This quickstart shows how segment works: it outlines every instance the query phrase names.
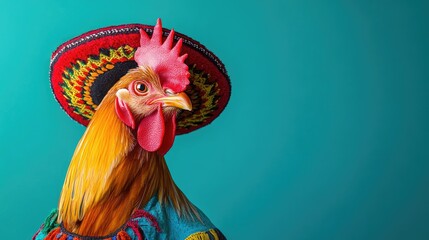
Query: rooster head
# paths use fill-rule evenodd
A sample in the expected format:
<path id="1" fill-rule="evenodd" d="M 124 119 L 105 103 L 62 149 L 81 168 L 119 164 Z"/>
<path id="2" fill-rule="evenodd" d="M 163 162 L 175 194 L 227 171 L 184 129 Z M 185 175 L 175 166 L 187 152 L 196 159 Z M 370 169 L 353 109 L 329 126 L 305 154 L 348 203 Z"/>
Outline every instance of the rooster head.
<path id="1" fill-rule="evenodd" d="M 163 43 L 162 26 L 159 18 L 153 32 L 152 37 L 149 37 L 144 30 L 140 30 L 140 47 L 136 50 L 135 57 L 138 67 L 129 71 L 126 75 L 121 78 L 117 85 L 115 104 L 116 113 L 119 119 L 126 125 L 132 129 L 136 129 L 136 137 L 140 146 L 145 150 L 149 152 L 157 152 L 162 155 L 165 155 L 172 145 L 174 141 L 176 128 L 176 115 L 179 110 L 192 110 L 191 102 L 188 96 L 184 92 L 189 82 L 189 76 L 188 67 L 184 62 L 188 54 L 180 55 L 182 43 L 182 38 L 173 47 L 174 33 L 173 29 Z"/>

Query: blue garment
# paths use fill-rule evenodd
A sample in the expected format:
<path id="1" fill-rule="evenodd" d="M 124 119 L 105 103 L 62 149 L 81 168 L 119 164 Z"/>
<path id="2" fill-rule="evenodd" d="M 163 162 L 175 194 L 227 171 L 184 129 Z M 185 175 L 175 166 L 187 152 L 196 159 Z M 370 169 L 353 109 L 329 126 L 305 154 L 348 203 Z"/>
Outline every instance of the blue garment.
<path id="1" fill-rule="evenodd" d="M 134 240 L 139 240 L 138 236 L 141 230 L 144 239 L 170 240 L 195 239 L 226 239 L 223 235 L 200 210 L 196 208 L 200 216 L 201 221 L 196 218 L 192 219 L 177 215 L 176 211 L 170 203 L 165 203 L 161 205 L 156 197 L 153 197 L 147 204 L 141 212 L 145 214 L 145 216 L 133 216 L 130 220 L 124 227 L 125 232 Z M 50 227 L 42 226 L 41 230 L 32 238 L 36 240 L 43 240 L 52 231 L 57 231 L 58 238 L 64 234 L 68 235 L 67 239 L 72 239 L 77 235 L 70 234 L 55 223 L 56 214 L 51 214 L 51 219 L 48 218 L 46 222 L 50 222 L 54 224 Z M 107 238 L 97 238 L 100 239 L 116 239 L 115 235 Z M 132 225 L 136 226 L 139 230 L 134 229 L 130 226 Z"/>

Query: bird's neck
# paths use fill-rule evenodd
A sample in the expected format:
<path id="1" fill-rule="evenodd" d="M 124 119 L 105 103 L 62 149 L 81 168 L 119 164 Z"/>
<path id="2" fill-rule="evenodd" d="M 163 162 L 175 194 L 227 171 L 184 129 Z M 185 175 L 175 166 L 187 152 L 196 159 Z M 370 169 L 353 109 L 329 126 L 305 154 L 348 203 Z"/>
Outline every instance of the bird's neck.
<path id="1" fill-rule="evenodd" d="M 143 150 L 137 143 L 133 132 L 119 120 L 115 112 L 113 103 L 106 99 L 98 108 L 77 147 L 73 156 L 66 176 L 59 203 L 59 216 L 58 221 L 63 223 L 64 227 L 71 232 L 85 236 L 105 236 L 117 230 L 130 218 L 135 209 L 142 207 L 156 194 L 161 202 L 170 200 L 178 212 L 196 212 L 183 193 L 175 186 L 163 156 Z"/>

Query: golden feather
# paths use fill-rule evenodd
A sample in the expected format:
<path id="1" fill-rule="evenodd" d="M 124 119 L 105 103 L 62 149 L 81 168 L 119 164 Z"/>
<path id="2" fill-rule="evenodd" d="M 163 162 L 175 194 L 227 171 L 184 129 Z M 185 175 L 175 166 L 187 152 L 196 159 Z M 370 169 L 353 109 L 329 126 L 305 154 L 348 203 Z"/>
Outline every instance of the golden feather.
<path id="1" fill-rule="evenodd" d="M 118 81 L 109 91 L 99 106 L 76 148 L 69 167 L 60 197 L 58 222 L 62 222 L 64 226 L 68 231 L 87 236 L 103 236 L 112 233 L 124 224 L 130 217 L 135 209 L 144 206 L 154 194 L 158 194 L 158 200 L 162 202 L 170 201 L 178 213 L 187 217 L 199 216 L 195 208 L 175 184 L 172 179 L 164 158 L 156 153 L 145 152 L 137 143 L 133 132 L 119 120 L 115 112 L 115 94 L 119 89 L 126 88 L 132 80 L 143 78 L 159 81 L 155 73 L 149 68 L 144 69 L 138 68 L 132 70 Z"/>

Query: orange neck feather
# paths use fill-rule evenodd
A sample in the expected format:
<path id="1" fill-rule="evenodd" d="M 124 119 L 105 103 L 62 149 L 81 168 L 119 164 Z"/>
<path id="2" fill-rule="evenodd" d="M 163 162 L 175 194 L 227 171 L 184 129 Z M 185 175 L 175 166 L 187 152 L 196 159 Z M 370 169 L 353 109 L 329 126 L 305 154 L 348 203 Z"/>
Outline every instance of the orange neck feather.
<path id="1" fill-rule="evenodd" d="M 63 187 L 59 203 L 59 213 L 58 222 L 62 222 L 67 230 L 80 235 L 89 236 L 104 236 L 113 232 L 123 225 L 130 217 L 135 209 L 144 206 L 154 194 L 158 194 L 159 201 L 163 202 L 170 201 L 178 213 L 187 216 L 195 216 L 199 218 L 197 211 L 181 191 L 177 187 L 172 179 L 164 158 L 156 153 L 150 153 L 143 150 L 137 143 L 134 135 L 127 126 L 122 123 L 116 115 L 114 105 L 116 91 L 127 85 L 127 79 L 122 78 L 108 93 L 98 108 L 79 143 L 72 158 Z"/>

